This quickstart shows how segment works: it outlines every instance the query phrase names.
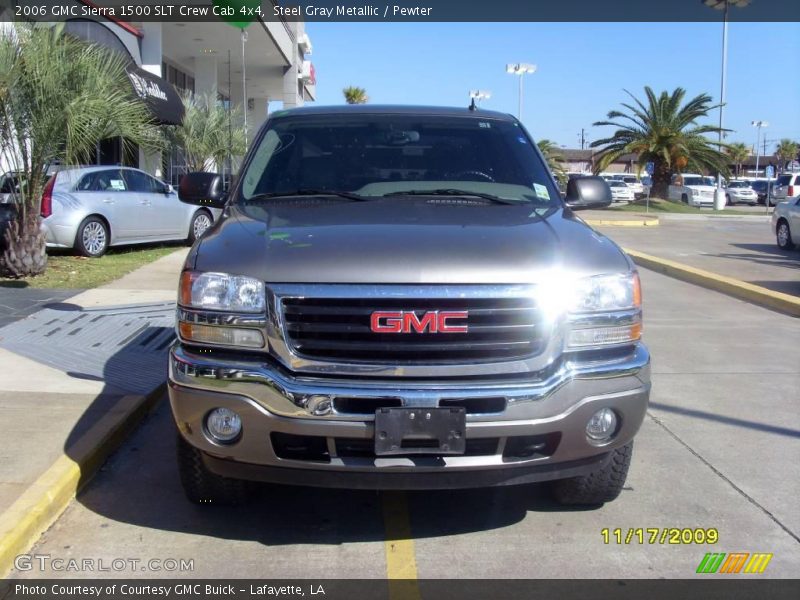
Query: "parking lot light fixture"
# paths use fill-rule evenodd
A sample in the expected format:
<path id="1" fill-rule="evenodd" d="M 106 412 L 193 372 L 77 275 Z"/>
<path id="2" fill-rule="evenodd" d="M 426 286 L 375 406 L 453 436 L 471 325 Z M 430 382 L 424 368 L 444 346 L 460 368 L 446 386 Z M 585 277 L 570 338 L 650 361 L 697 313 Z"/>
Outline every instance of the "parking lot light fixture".
<path id="1" fill-rule="evenodd" d="M 471 107 L 479 105 L 481 100 L 491 99 L 491 92 L 484 90 L 471 90 L 469 94 L 471 101 Z"/>
<path id="2" fill-rule="evenodd" d="M 526 63 L 511 63 L 506 65 L 506 72 L 510 74 L 517 75 L 519 78 L 518 105 L 518 120 L 522 121 L 523 90 L 523 78 L 525 74 L 531 74 L 535 73 L 537 69 L 537 65 Z"/>
<path id="3" fill-rule="evenodd" d="M 767 121 L 759 120 L 755 120 L 751 122 L 751 125 L 757 128 L 757 141 L 755 150 L 756 154 L 756 159 L 755 172 L 756 178 L 758 175 L 759 168 L 760 148 L 760 139 L 761 131 L 762 127 L 768 127 L 769 123 Z"/>
<path id="4" fill-rule="evenodd" d="M 730 5 L 742 8 L 746 7 L 750 2 L 750 0 L 702 0 L 704 5 L 718 10 L 723 11 L 722 57 L 720 102 L 719 111 L 719 118 L 718 149 L 722 153 L 723 143 L 723 121 L 726 90 L 727 51 L 728 13 Z M 715 199 L 714 206 L 716 210 L 721 210 L 725 204 L 725 193 L 722 186 L 722 174 L 718 172 L 717 179 L 717 189 L 715 193 Z"/>

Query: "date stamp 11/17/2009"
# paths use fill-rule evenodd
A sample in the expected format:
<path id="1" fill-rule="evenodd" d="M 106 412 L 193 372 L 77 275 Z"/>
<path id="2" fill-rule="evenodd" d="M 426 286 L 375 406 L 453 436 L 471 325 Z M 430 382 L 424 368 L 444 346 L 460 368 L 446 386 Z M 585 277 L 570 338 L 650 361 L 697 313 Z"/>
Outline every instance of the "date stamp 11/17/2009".
<path id="1" fill-rule="evenodd" d="M 654 528 L 616 528 L 612 529 L 606 528 L 601 529 L 601 535 L 604 544 L 666 544 L 677 545 L 700 544 L 716 544 L 719 540 L 719 531 L 715 528 L 668 528 L 656 527 Z"/>

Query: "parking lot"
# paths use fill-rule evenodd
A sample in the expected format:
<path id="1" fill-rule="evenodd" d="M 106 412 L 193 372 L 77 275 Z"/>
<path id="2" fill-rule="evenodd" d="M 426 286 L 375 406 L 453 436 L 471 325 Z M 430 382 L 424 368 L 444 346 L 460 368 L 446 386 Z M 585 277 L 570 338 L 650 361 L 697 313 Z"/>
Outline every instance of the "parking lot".
<path id="1" fill-rule="evenodd" d="M 93 557 L 110 564 L 113 559 L 193 559 L 192 572 L 140 572 L 138 567 L 102 573 L 102 577 L 214 577 L 349 578 L 417 577 L 422 578 L 596 578 L 692 578 L 706 552 L 761 552 L 774 554 L 763 577 L 795 577 L 800 559 L 800 459 L 800 363 L 797 359 L 800 320 L 644 270 L 645 336 L 653 355 L 653 390 L 650 410 L 637 440 L 628 483 L 619 500 L 594 510 L 565 510 L 549 500 L 544 486 L 486 490 L 399 493 L 262 487 L 254 504 L 242 509 L 191 506 L 183 497 L 174 460 L 174 434 L 167 402 L 163 402 L 30 552 L 64 559 Z M 717 544 L 670 544 L 626 535 L 637 528 L 697 528 L 718 530 Z M 12 572 L 12 577 L 87 577 L 87 573 L 31 570 Z M 719 239 L 751 224 L 710 226 Z M 635 244 L 640 229 L 618 237 L 623 244 Z M 767 250 L 742 248 L 742 254 L 758 254 Z M 670 227 L 657 230 L 667 244 Z M 611 543 L 604 543 L 602 530 L 608 528 Z M 761 224 L 760 244 L 768 240 Z M 622 544 L 616 541 L 614 529 L 619 528 Z"/>

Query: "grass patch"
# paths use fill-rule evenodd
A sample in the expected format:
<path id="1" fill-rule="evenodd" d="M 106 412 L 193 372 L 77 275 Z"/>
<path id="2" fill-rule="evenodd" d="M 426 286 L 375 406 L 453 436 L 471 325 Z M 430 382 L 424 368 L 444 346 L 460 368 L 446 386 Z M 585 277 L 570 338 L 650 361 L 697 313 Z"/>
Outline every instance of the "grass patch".
<path id="1" fill-rule="evenodd" d="M 676 202 L 653 198 L 651 198 L 649 204 L 649 213 L 656 213 L 712 214 L 727 214 L 752 215 L 757 213 L 750 212 L 726 208 L 721 211 L 715 211 L 712 209 L 703 209 Z M 640 199 L 625 205 L 611 207 L 606 210 L 612 211 L 643 213 L 647 208 L 646 199 Z"/>
<path id="2" fill-rule="evenodd" d="M 38 288 L 90 289 L 106 284 L 142 266 L 174 252 L 180 248 L 182 244 L 165 244 L 156 246 L 135 246 L 109 249 L 107 254 L 99 258 L 87 258 L 73 255 L 67 252 L 58 250 L 48 250 L 48 265 L 44 274 L 35 277 L 20 279 L 0 278 L 0 287 L 26 288 L 24 287 Z"/>

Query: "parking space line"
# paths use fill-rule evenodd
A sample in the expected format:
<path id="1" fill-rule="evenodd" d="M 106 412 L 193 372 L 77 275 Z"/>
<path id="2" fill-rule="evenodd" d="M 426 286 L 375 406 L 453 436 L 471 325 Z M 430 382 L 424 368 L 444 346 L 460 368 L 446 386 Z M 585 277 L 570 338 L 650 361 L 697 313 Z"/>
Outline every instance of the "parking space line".
<path id="1" fill-rule="evenodd" d="M 397 491 L 389 491 L 381 494 L 385 534 L 384 546 L 386 559 L 386 566 L 390 600 L 420 600 L 420 595 L 417 580 L 417 572 L 414 541 L 411 533 L 410 520 L 406 493 Z"/>

